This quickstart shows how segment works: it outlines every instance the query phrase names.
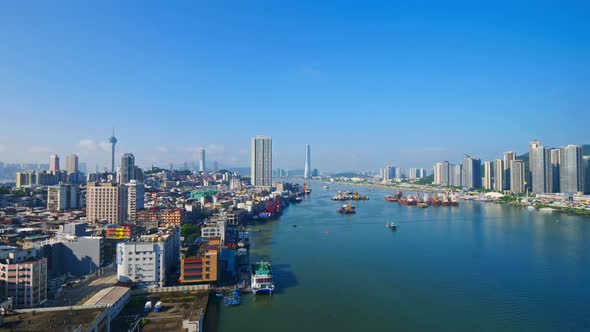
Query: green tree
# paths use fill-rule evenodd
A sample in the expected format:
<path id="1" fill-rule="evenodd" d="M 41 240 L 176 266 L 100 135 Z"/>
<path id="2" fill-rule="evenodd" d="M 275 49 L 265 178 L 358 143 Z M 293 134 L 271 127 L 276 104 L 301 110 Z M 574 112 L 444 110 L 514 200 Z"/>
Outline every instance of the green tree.
<path id="1" fill-rule="evenodd" d="M 194 224 L 185 224 L 181 226 L 181 236 L 184 237 L 185 242 L 190 243 L 194 242 L 196 238 L 200 235 L 200 228 L 198 225 Z"/>

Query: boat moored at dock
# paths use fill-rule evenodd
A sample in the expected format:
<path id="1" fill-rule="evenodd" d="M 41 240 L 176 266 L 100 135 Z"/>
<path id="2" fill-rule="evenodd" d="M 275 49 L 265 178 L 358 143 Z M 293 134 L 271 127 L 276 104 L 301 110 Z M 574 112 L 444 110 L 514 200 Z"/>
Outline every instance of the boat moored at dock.
<path id="1" fill-rule="evenodd" d="M 257 263 L 252 264 L 251 289 L 254 294 L 272 294 L 275 288 L 271 266 L 270 262 L 263 260 Z"/>

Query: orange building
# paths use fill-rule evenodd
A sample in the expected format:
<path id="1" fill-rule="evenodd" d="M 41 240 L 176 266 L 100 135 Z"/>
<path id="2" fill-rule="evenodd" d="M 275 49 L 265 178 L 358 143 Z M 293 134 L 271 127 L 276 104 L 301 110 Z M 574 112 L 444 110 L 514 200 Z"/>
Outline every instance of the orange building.
<path id="1" fill-rule="evenodd" d="M 181 261 L 181 275 L 179 281 L 182 283 L 195 283 L 204 282 L 213 283 L 218 280 L 219 253 L 220 249 L 221 241 L 219 238 L 211 238 L 208 242 L 192 245 L 187 251 Z"/>

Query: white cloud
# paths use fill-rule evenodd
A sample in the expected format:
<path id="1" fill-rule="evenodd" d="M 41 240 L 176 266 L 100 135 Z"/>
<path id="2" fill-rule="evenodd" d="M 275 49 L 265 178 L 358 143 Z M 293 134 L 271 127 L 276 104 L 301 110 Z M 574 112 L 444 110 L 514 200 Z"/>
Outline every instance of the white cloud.
<path id="1" fill-rule="evenodd" d="M 164 146 L 156 146 L 155 149 L 159 152 L 164 153 L 166 153 L 170 150 L 166 147 Z"/>
<path id="2" fill-rule="evenodd" d="M 109 142 L 103 141 L 99 142 L 89 139 L 82 139 L 78 144 L 78 148 L 85 152 L 98 151 L 102 151 L 106 152 L 110 151 L 111 146 Z"/>
<path id="3" fill-rule="evenodd" d="M 29 150 L 30 153 L 49 153 L 50 151 L 51 150 L 47 147 L 37 146 L 32 146 Z"/>

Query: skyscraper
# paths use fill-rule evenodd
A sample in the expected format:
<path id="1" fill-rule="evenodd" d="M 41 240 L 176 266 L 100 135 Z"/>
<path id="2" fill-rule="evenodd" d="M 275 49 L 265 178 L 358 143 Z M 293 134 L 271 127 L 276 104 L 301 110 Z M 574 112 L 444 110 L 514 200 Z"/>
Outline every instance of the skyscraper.
<path id="1" fill-rule="evenodd" d="M 494 190 L 497 191 L 502 192 L 504 189 L 504 163 L 502 159 L 496 159 L 494 163 Z"/>
<path id="2" fill-rule="evenodd" d="M 66 157 L 66 164 L 67 174 L 73 174 L 77 172 L 78 172 L 78 157 L 76 154 L 72 154 L 67 156 Z"/>
<path id="3" fill-rule="evenodd" d="M 50 157 L 49 166 L 49 171 L 52 173 L 56 173 L 60 171 L 60 161 L 58 155 L 54 154 L 53 153 Z"/>
<path id="4" fill-rule="evenodd" d="M 439 162 L 434 164 L 433 171 L 434 176 L 433 180 L 433 184 L 438 185 L 440 185 L 442 182 L 442 163 Z"/>
<path id="5" fill-rule="evenodd" d="M 263 188 L 271 188 L 272 184 L 272 139 L 269 137 L 258 136 L 251 139 L 251 181 L 253 186 Z"/>
<path id="6" fill-rule="evenodd" d="M 396 167 L 395 166 L 387 165 L 381 171 L 381 179 L 382 177 L 383 181 L 387 181 L 391 180 L 395 178 L 396 171 Z"/>
<path id="7" fill-rule="evenodd" d="M 481 184 L 482 180 L 481 175 L 481 160 L 478 158 L 474 158 L 466 155 L 464 159 L 463 168 L 463 186 L 467 189 L 477 189 L 481 188 Z"/>
<path id="8" fill-rule="evenodd" d="M 462 187 L 462 165 L 460 164 L 451 164 L 449 167 L 449 185 L 455 187 Z"/>
<path id="9" fill-rule="evenodd" d="M 536 166 L 532 161 L 533 150 L 536 148 L 540 147 L 541 145 L 540 141 L 535 139 L 529 142 L 529 171 L 527 175 L 527 184 L 531 191 L 535 192 L 533 186 L 534 188 L 533 177 L 534 169 Z"/>
<path id="10" fill-rule="evenodd" d="M 585 172 L 584 176 L 585 180 L 584 189 L 584 193 L 589 194 L 590 194 L 590 156 L 585 156 L 583 157 L 584 163 L 584 168 Z"/>
<path id="11" fill-rule="evenodd" d="M 119 182 L 124 184 L 130 182 L 131 180 L 135 180 L 135 159 L 133 154 L 129 153 L 125 153 L 121 159 L 121 165 L 119 177 Z"/>
<path id="12" fill-rule="evenodd" d="M 511 151 L 507 151 L 509 152 L 504 152 L 504 186 L 503 190 L 510 190 L 511 188 L 511 165 L 512 165 L 511 161 L 516 159 L 516 154 Z"/>
<path id="13" fill-rule="evenodd" d="M 560 149 L 552 149 L 550 155 L 551 153 L 551 158 L 552 176 L 553 180 L 552 181 L 553 185 L 552 192 L 557 193 L 561 192 L 560 191 Z"/>
<path id="14" fill-rule="evenodd" d="M 117 142 L 117 138 L 114 135 L 114 128 L 113 130 L 113 135 L 109 138 L 109 142 L 110 142 L 112 146 L 112 150 L 111 167 L 111 173 L 114 173 L 115 171 L 115 146 Z"/>
<path id="15" fill-rule="evenodd" d="M 484 164 L 484 181 L 483 185 L 484 189 L 489 190 L 493 189 L 492 188 L 492 162 L 490 161 L 485 161 Z"/>
<path id="16" fill-rule="evenodd" d="M 203 148 L 201 148 L 199 152 L 199 172 L 205 172 L 205 166 L 206 168 L 205 161 L 205 149 Z"/>
<path id="17" fill-rule="evenodd" d="M 520 194 L 525 192 L 525 166 L 523 160 L 511 160 L 510 171 L 510 189 L 512 193 Z"/>
<path id="18" fill-rule="evenodd" d="M 532 167 L 533 171 L 531 172 L 532 176 L 531 178 L 532 184 L 532 192 L 537 193 L 548 193 L 553 192 L 553 184 L 551 157 L 551 149 L 547 147 L 537 146 L 532 148 L 529 157 L 529 167 Z"/>
<path id="19" fill-rule="evenodd" d="M 311 168 L 310 151 L 310 145 L 308 144 L 305 145 L 306 150 L 306 154 L 304 170 L 304 178 L 307 179 L 310 177 Z"/>
<path id="20" fill-rule="evenodd" d="M 450 165 L 448 161 L 443 161 L 442 164 L 442 168 L 441 185 L 444 186 L 449 186 L 450 183 L 449 178 L 449 170 L 450 172 L 449 165 Z"/>
<path id="21" fill-rule="evenodd" d="M 584 167 L 582 151 L 582 147 L 578 145 L 569 145 L 560 148 L 560 188 L 562 193 L 573 193 L 584 192 Z"/>

